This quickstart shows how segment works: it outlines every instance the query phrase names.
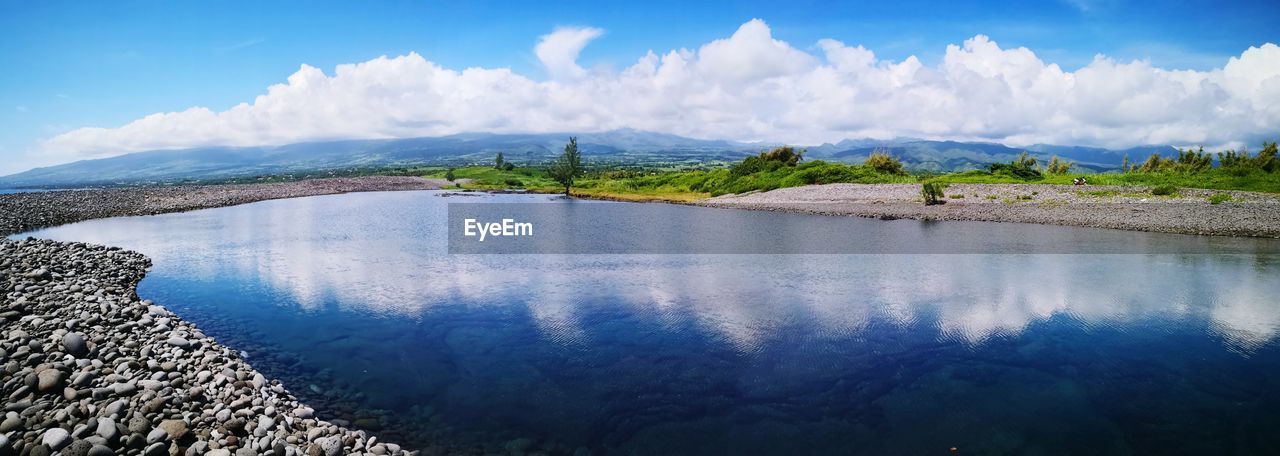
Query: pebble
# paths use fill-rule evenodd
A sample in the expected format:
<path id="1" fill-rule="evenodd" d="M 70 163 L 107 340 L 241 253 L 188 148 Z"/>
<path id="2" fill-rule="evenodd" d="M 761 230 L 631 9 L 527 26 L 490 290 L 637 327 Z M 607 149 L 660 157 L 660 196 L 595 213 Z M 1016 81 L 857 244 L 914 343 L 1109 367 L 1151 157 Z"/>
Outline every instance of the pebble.
<path id="1" fill-rule="evenodd" d="M 41 443 L 47 446 L 54 451 L 60 450 L 68 445 L 71 441 L 70 433 L 64 429 L 55 427 L 45 431 L 41 439 Z"/>
<path id="2" fill-rule="evenodd" d="M 64 336 L 62 341 L 64 350 L 69 354 L 78 358 L 81 358 L 85 356 L 89 353 L 89 349 L 82 333 L 69 332 Z"/>

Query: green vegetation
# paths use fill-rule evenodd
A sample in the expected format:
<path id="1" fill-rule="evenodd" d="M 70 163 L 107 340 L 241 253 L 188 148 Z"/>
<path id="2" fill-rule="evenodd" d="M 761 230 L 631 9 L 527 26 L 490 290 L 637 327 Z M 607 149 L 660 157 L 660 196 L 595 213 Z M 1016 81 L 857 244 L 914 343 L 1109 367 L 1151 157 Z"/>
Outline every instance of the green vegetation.
<path id="1" fill-rule="evenodd" d="M 907 175 L 901 162 L 884 152 L 876 151 L 870 155 L 864 165 L 882 173 L 887 174 L 903 176 Z"/>
<path id="2" fill-rule="evenodd" d="M 1178 157 L 1149 159 L 1140 166 L 1126 166 L 1131 171 L 1096 174 L 1070 173 L 1075 164 L 1052 157 L 1044 167 L 1032 156 L 1024 154 L 1007 163 L 992 164 L 985 169 L 939 175 L 906 173 L 899 161 L 882 152 L 873 153 L 864 164 L 856 165 L 804 160 L 805 151 L 789 147 L 779 147 L 728 165 L 669 164 L 658 167 L 612 163 L 584 163 L 572 138 L 560 158 L 548 166 L 517 167 L 504 159 L 503 166 L 475 166 L 453 169 L 437 168 L 408 170 L 413 173 L 468 179 L 465 188 L 478 189 L 519 188 L 548 193 L 572 190 L 578 196 L 635 201 L 659 200 L 685 202 L 726 194 L 735 194 L 814 184 L 845 183 L 933 183 L 943 187 L 955 183 L 1022 183 L 1071 185 L 1076 178 L 1085 177 L 1089 184 L 1139 187 L 1132 190 L 1085 190 L 1082 195 L 1101 197 L 1119 196 L 1143 197 L 1166 192 L 1162 187 L 1174 189 L 1165 195 L 1176 194 L 1176 188 L 1201 188 L 1223 190 L 1241 190 L 1280 193 L 1280 161 L 1276 156 L 1276 143 L 1269 143 L 1256 155 L 1243 151 L 1227 151 L 1217 154 L 1217 167 L 1209 154 L 1199 150 L 1181 151 Z M 1032 199 L 1040 192 L 1031 192 L 1030 196 L 1014 196 L 1009 202 Z M 951 200 L 965 195 L 950 195 Z"/>
<path id="3" fill-rule="evenodd" d="M 1232 195 L 1225 193 L 1217 193 L 1207 198 L 1208 203 L 1216 205 L 1232 200 Z"/>
<path id="4" fill-rule="evenodd" d="M 456 180 L 455 171 L 454 173 L 454 168 L 449 168 L 446 172 L 444 176 L 444 178 L 450 182 L 452 182 Z"/>
<path id="5" fill-rule="evenodd" d="M 924 182 L 921 186 L 921 192 L 925 205 L 932 205 L 945 204 L 945 200 L 943 200 L 944 191 L 947 185 L 943 183 L 933 182 Z"/>
<path id="6" fill-rule="evenodd" d="M 1154 187 L 1151 191 L 1152 195 L 1161 196 L 1173 196 L 1177 195 L 1177 187 L 1170 185 L 1159 185 L 1161 186 Z"/>

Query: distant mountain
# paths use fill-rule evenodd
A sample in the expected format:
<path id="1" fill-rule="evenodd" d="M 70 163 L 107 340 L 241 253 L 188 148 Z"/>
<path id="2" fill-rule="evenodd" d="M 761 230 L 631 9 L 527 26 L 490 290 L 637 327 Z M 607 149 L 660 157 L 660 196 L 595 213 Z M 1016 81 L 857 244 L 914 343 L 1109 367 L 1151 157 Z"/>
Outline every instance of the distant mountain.
<path id="1" fill-rule="evenodd" d="M 350 140 L 302 143 L 263 147 L 216 147 L 142 152 L 40 168 L 0 178 L 0 188 L 93 186 L 128 184 L 196 182 L 269 175 L 318 174 L 368 168 L 414 166 L 460 166 L 489 163 L 498 152 L 517 165 L 541 165 L 558 156 L 570 134 L 510 134 L 468 133 L 439 137 L 380 140 Z M 1125 152 L 1137 163 L 1153 152 L 1176 153 L 1170 146 L 1156 146 L 1119 151 L 1093 148 L 1039 145 L 1026 148 L 1013 148 L 998 144 L 908 139 L 889 140 L 847 140 L 808 148 L 806 158 L 858 163 L 878 149 L 900 158 L 909 169 L 944 171 L 978 169 L 989 163 L 1009 161 L 1025 150 L 1045 160 L 1052 154 L 1078 163 L 1081 169 L 1099 171 L 1118 168 Z M 775 146 L 771 144 L 698 139 L 622 128 L 607 132 L 576 135 L 585 159 L 596 163 L 662 165 L 736 161 L 744 157 Z"/>
<path id="2" fill-rule="evenodd" d="M 1076 169 L 1083 172 L 1101 172 L 1120 169 L 1126 155 L 1134 162 L 1140 163 L 1153 153 L 1168 156 L 1176 155 L 1177 149 L 1170 146 L 1146 146 L 1120 150 L 1071 146 L 1037 145 L 1018 148 L 995 143 L 940 141 L 912 139 L 898 139 L 886 141 L 863 140 L 855 141 L 846 140 L 836 144 L 826 144 L 808 149 L 807 158 L 853 163 L 862 163 L 873 152 L 885 152 L 900 160 L 908 169 L 944 172 L 959 171 L 985 168 L 990 163 L 1011 161 L 1024 151 L 1045 163 L 1054 155 L 1076 164 Z"/>

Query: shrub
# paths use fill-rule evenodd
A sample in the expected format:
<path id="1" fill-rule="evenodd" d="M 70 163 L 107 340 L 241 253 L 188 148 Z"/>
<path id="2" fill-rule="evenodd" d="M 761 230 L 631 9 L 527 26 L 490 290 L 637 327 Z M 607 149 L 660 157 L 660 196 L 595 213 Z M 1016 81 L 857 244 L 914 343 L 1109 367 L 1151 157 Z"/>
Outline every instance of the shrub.
<path id="1" fill-rule="evenodd" d="M 888 154 L 883 152 L 876 151 L 869 156 L 864 165 L 883 173 L 897 175 L 906 175 L 901 162 Z"/>
<path id="2" fill-rule="evenodd" d="M 1217 193 L 1211 196 L 1206 200 L 1211 204 L 1216 205 L 1225 202 L 1229 201 L 1233 198 L 1230 194 L 1224 193 Z"/>
<path id="3" fill-rule="evenodd" d="M 804 151 L 797 151 L 789 146 L 782 146 L 767 152 L 763 152 L 758 155 L 745 158 L 742 162 L 731 167 L 730 174 L 734 176 L 744 176 L 757 173 L 774 171 L 785 166 L 790 167 L 795 167 L 802 158 Z"/>
<path id="4" fill-rule="evenodd" d="M 1161 196 L 1168 196 L 1177 194 L 1177 188 L 1173 186 L 1169 185 L 1161 185 L 1153 188 L 1150 192 L 1154 195 Z"/>
<path id="5" fill-rule="evenodd" d="M 523 187 L 524 183 L 520 180 L 511 178 L 505 179 L 505 185 L 512 187 Z"/>
<path id="6" fill-rule="evenodd" d="M 1003 175 L 1017 178 L 1027 180 L 1041 179 L 1043 176 L 1041 172 L 1036 169 L 1037 160 L 1024 151 L 1019 157 L 1009 163 L 993 163 L 988 165 L 988 169 L 992 174 Z"/>
<path id="7" fill-rule="evenodd" d="M 945 200 L 943 200 L 944 192 L 946 185 L 941 183 L 933 182 L 926 182 L 922 184 L 921 192 L 925 205 L 932 205 L 945 204 Z"/>
<path id="8" fill-rule="evenodd" d="M 453 168 L 449 168 L 446 172 L 444 177 L 447 181 L 451 182 L 455 181 L 456 176 L 455 175 L 454 170 Z"/>

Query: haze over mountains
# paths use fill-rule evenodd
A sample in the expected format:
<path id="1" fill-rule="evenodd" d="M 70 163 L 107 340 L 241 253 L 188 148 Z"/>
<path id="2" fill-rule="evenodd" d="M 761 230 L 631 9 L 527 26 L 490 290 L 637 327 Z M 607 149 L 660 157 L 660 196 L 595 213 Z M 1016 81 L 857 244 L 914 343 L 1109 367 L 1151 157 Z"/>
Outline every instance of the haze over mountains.
<path id="1" fill-rule="evenodd" d="M 373 140 L 345 140 L 258 147 L 217 147 L 139 152 L 113 157 L 73 162 L 0 177 L 0 187 L 62 187 L 210 181 L 268 175 L 344 172 L 360 169 L 418 166 L 460 166 L 490 162 L 499 151 L 518 166 L 540 166 L 558 156 L 570 134 L 509 134 L 471 133 L 439 137 Z M 994 162 L 1007 162 L 1025 150 L 1046 161 L 1052 154 L 1077 163 L 1079 171 L 1094 172 L 1119 169 L 1125 154 L 1138 163 L 1153 152 L 1164 155 L 1177 154 L 1172 146 L 1149 146 L 1120 150 L 1066 146 L 1040 145 L 1018 148 L 992 143 L 908 139 L 880 140 L 864 139 L 807 147 L 806 158 L 859 164 L 876 150 L 883 150 L 903 161 L 909 169 L 939 171 L 977 169 Z M 738 160 L 778 144 L 693 139 L 674 135 L 626 129 L 577 135 L 584 156 L 589 162 L 642 165 L 699 165 Z"/>

